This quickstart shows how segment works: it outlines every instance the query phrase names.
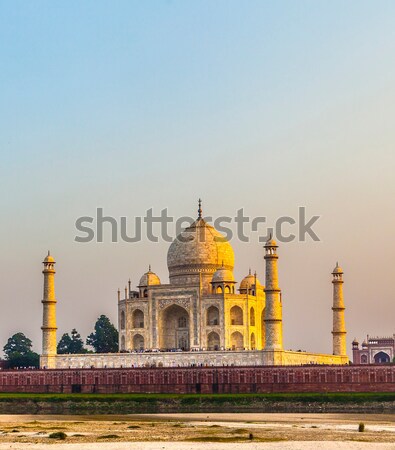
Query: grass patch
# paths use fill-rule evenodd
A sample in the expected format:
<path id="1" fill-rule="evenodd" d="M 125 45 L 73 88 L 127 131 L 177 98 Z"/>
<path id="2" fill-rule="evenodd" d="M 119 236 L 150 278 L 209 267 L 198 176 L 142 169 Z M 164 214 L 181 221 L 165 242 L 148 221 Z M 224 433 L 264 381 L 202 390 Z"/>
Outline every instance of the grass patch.
<path id="1" fill-rule="evenodd" d="M 50 439 L 54 439 L 65 440 L 67 438 L 67 434 L 61 431 L 49 434 L 48 438 L 49 437 Z"/>
<path id="2" fill-rule="evenodd" d="M 392 402 L 395 402 L 395 393 L 372 393 L 278 393 L 256 394 L 41 394 L 19 393 L 0 393 L 0 402 L 19 402 L 23 401 L 56 403 L 69 402 L 77 403 L 89 401 L 94 402 L 130 402 L 153 405 L 159 402 L 178 401 L 182 405 L 209 403 L 218 405 L 231 403 L 232 404 L 248 404 L 255 401 L 260 402 L 264 401 L 271 402 L 287 402 L 289 401 L 307 403 L 315 402 L 336 403 Z"/>

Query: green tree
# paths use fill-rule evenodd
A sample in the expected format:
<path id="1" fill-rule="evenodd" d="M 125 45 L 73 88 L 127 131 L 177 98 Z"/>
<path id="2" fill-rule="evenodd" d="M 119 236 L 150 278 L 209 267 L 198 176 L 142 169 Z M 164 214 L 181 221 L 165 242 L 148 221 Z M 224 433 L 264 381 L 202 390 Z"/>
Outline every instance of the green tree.
<path id="1" fill-rule="evenodd" d="M 57 346 L 57 354 L 80 354 L 87 353 L 87 349 L 84 348 L 84 344 L 79 333 L 78 333 L 76 329 L 72 329 L 71 336 L 67 333 L 63 334 Z"/>
<path id="2" fill-rule="evenodd" d="M 105 315 L 101 315 L 95 323 L 94 332 L 89 335 L 87 339 L 86 343 L 94 348 L 95 352 L 100 353 L 113 353 L 118 352 L 118 332 L 114 326 L 110 321 Z"/>
<path id="3" fill-rule="evenodd" d="M 7 340 L 7 344 L 3 348 L 3 350 L 9 363 L 9 366 L 13 368 L 16 367 L 39 367 L 39 355 L 32 351 L 32 341 L 20 332 L 15 334 Z"/>

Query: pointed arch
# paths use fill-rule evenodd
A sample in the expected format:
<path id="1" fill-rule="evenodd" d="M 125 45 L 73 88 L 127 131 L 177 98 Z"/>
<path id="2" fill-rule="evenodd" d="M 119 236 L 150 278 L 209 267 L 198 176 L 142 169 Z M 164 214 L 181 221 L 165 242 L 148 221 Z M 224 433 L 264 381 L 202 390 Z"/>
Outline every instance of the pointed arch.
<path id="1" fill-rule="evenodd" d="M 133 328 L 144 328 L 144 315 L 143 311 L 139 309 L 135 309 L 133 312 L 132 318 L 133 324 Z"/>
<path id="2" fill-rule="evenodd" d="M 244 348 L 244 340 L 243 336 L 240 332 L 236 331 L 238 332 L 233 332 L 231 335 L 230 342 L 232 350 L 243 350 Z"/>
<path id="3" fill-rule="evenodd" d="M 190 346 L 190 320 L 188 311 L 180 305 L 173 304 L 160 311 L 159 330 L 159 344 L 161 349 L 176 349 L 189 350 Z"/>
<path id="4" fill-rule="evenodd" d="M 230 310 L 230 319 L 231 325 L 243 325 L 243 310 L 238 306 L 233 306 Z"/>
<path id="5" fill-rule="evenodd" d="M 219 350 L 220 346 L 220 339 L 219 334 L 213 331 L 209 333 L 207 337 L 207 346 L 208 350 Z"/>
<path id="6" fill-rule="evenodd" d="M 121 343 L 120 348 L 121 346 L 121 351 L 125 351 L 126 349 L 126 345 L 125 338 L 124 334 L 121 338 Z"/>
<path id="7" fill-rule="evenodd" d="M 215 326 L 219 325 L 219 309 L 215 306 L 211 306 L 207 309 L 206 316 L 206 325 L 209 326 Z"/>
<path id="8" fill-rule="evenodd" d="M 144 350 L 145 346 L 144 345 L 144 337 L 140 334 L 136 334 L 133 338 L 133 349 L 136 350 Z"/>
<path id="9" fill-rule="evenodd" d="M 250 342 L 250 348 L 251 350 L 255 350 L 256 348 L 256 344 L 255 333 L 251 333 Z"/>
<path id="10" fill-rule="evenodd" d="M 374 360 L 376 364 L 389 363 L 390 361 L 390 357 L 386 352 L 382 351 L 381 351 L 374 355 Z"/>
<path id="11" fill-rule="evenodd" d="M 254 307 L 251 307 L 250 310 L 250 326 L 255 326 L 255 311 Z"/>

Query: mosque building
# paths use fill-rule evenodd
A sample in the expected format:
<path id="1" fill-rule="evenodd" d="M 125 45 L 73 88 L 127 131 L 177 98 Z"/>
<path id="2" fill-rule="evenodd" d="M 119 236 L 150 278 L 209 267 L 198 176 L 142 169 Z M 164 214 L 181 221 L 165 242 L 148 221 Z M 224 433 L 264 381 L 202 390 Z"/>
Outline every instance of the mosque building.
<path id="1" fill-rule="evenodd" d="M 169 283 L 163 284 L 157 275 L 150 268 L 141 278 L 136 290 L 132 290 L 130 279 L 123 297 L 118 289 L 118 306 L 119 354 L 56 355 L 56 302 L 54 284 L 54 259 L 50 254 L 44 259 L 43 346 L 40 367 L 54 368 L 171 366 L 208 365 L 290 365 L 313 364 L 348 364 L 343 292 L 343 270 L 337 265 L 332 273 L 333 293 L 333 355 L 287 351 L 283 350 L 282 299 L 277 269 L 278 258 L 276 241 L 271 238 L 265 243 L 265 285 L 261 284 L 256 275 L 249 272 L 242 280 L 238 288 L 233 274 L 234 264 L 234 254 L 231 244 L 212 226 L 204 220 L 199 200 L 198 218 L 170 244 L 167 256 Z"/>
<path id="2" fill-rule="evenodd" d="M 395 333 L 393 336 L 379 337 L 372 337 L 368 335 L 366 339 L 362 343 L 361 348 L 359 347 L 359 343 L 355 338 L 352 343 L 353 363 L 356 364 L 376 364 L 391 363 L 395 358 Z"/>

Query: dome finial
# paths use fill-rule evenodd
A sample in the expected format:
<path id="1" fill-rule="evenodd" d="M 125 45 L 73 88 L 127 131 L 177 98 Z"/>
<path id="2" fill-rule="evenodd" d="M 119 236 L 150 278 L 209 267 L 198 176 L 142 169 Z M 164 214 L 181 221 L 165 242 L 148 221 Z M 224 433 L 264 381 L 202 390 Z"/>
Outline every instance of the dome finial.
<path id="1" fill-rule="evenodd" d="M 249 275 L 251 275 L 251 266 L 249 269 Z"/>
<path id="2" fill-rule="evenodd" d="M 201 204 L 202 206 L 202 201 L 199 197 L 198 204 L 198 219 L 202 218 L 202 211 Z"/>
<path id="3" fill-rule="evenodd" d="M 151 264 L 149 264 L 149 266 L 148 271 L 151 272 Z"/>

